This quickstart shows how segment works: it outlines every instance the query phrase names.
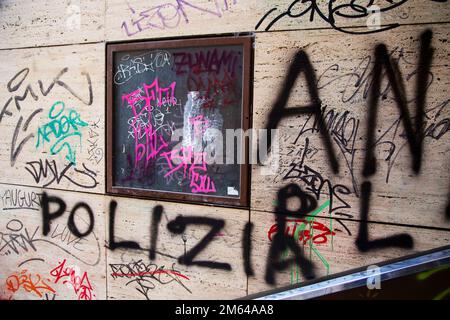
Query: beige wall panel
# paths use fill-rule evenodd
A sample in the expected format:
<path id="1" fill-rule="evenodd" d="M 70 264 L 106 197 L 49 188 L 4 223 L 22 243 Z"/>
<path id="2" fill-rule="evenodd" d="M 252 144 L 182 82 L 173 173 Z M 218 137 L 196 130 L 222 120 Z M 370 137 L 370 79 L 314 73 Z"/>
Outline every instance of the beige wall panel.
<path id="1" fill-rule="evenodd" d="M 19 1 L 5 0 L 0 5 L 0 24 L 2 31 L 0 37 L 0 48 L 12 48 L 42 46 L 101 41 L 104 39 L 104 24 L 105 0 L 91 0 L 37 1 Z"/>
<path id="2" fill-rule="evenodd" d="M 259 1 L 257 12 L 258 12 L 259 31 L 322 28 L 334 28 L 347 33 L 375 33 L 400 25 L 414 23 L 445 22 L 450 20 L 448 3 L 438 3 L 430 1 L 417 0 L 395 1 L 387 1 L 379 0 L 371 1 L 372 8 L 367 1 L 356 1 L 343 0 L 335 1 L 330 8 L 330 1 L 288 1 L 284 0 L 272 1 Z M 361 30 L 356 30 L 351 27 L 365 27 Z"/>
<path id="3" fill-rule="evenodd" d="M 104 233 L 104 219 L 103 202 L 102 197 L 84 194 L 82 198 L 92 209 L 94 216 L 94 223 L 93 232 L 82 238 L 77 237 L 68 230 L 68 221 L 71 209 L 79 202 L 81 197 L 79 193 L 47 190 L 49 196 L 56 196 L 62 199 L 67 206 L 63 215 L 51 221 L 50 230 L 47 236 L 43 236 L 43 223 L 41 205 L 43 189 L 1 184 L 0 189 L 1 200 L 0 205 L 0 298 L 5 299 L 30 299 L 83 300 L 106 299 L 106 291 Z M 89 217 L 85 209 L 81 208 L 76 211 L 74 221 L 80 232 L 85 232 L 89 226 Z M 50 208 L 52 212 L 57 209 L 56 205 L 51 204 Z"/>
<path id="4" fill-rule="evenodd" d="M 321 135 L 314 129 L 314 117 L 308 114 L 285 117 L 280 121 L 279 168 L 267 174 L 262 172 L 261 167 L 253 166 L 252 177 L 252 209 L 273 211 L 278 190 L 290 183 L 296 183 L 322 203 L 328 199 L 333 202 L 330 208 L 334 217 L 343 217 L 359 219 L 361 185 L 365 180 L 362 176 L 366 145 L 368 109 L 368 92 L 371 85 L 375 46 L 379 43 L 384 43 L 397 61 L 404 80 L 410 113 L 413 117 L 416 112 L 416 87 L 420 45 L 420 34 L 429 26 L 433 32 L 432 45 L 435 49 L 426 104 L 425 133 L 422 167 L 419 176 L 412 172 L 412 158 L 393 92 L 389 90 L 385 100 L 380 100 L 375 133 L 377 166 L 377 173 L 370 179 L 373 188 L 369 220 L 449 228 L 449 221 L 445 219 L 445 209 L 448 203 L 450 183 L 449 138 L 450 100 L 448 89 L 450 85 L 448 64 L 450 51 L 446 42 L 450 33 L 445 25 L 399 27 L 395 32 L 386 32 L 375 36 L 354 38 L 332 31 L 281 32 L 258 34 L 256 38 L 253 128 L 265 128 L 273 105 L 283 88 L 289 65 L 293 60 L 295 53 L 302 49 L 307 53 L 315 71 L 325 120 L 331 133 L 332 143 L 340 165 L 339 175 L 333 174 Z M 309 105 L 310 101 L 304 75 L 300 75 L 287 102 L 288 107 Z M 384 79 L 380 88 L 384 91 L 388 84 Z"/>
<path id="5" fill-rule="evenodd" d="M 174 0 L 161 0 L 149 2 L 131 1 L 122 1 L 108 1 L 106 5 L 106 37 L 107 41 L 164 37 L 200 34 L 252 31 L 257 22 L 255 14 L 257 6 L 254 0 L 244 2 L 237 0 L 215 0 L 211 1 L 205 0 L 182 1 Z"/>
<path id="6" fill-rule="evenodd" d="M 106 37 L 108 41 L 117 40 L 155 38 L 189 35 L 255 31 L 324 28 L 337 28 L 345 32 L 373 32 L 385 29 L 389 25 L 398 24 L 440 22 L 449 22 L 448 4 L 434 3 L 430 1 L 415 0 L 405 1 L 400 5 L 380 0 L 373 2 L 383 11 L 379 14 L 360 14 L 369 11 L 366 4 L 358 3 L 358 9 L 352 9 L 349 0 L 335 2 L 333 9 L 329 10 L 328 1 L 306 2 L 280 0 L 276 1 L 236 0 L 161 0 L 149 2 L 115 0 L 106 2 Z M 353 26 L 363 26 L 364 30 L 354 31 Z M 335 21 L 334 25 L 330 23 L 332 17 Z M 339 11 L 335 11 L 337 6 L 341 6 Z M 285 13 L 290 12 L 292 17 Z M 309 21 L 312 14 L 313 20 Z"/>
<path id="7" fill-rule="evenodd" d="M 2 113 L 0 121 L 0 163 L 1 169 L 0 182 L 7 183 L 100 193 L 104 192 L 105 137 L 104 132 L 105 118 L 104 107 L 104 44 L 78 45 L 0 51 L 0 58 L 6 62 L 1 65 L 0 97 Z"/>
<path id="8" fill-rule="evenodd" d="M 247 280 L 243 269 L 241 240 L 244 227 L 248 219 L 248 211 L 163 202 L 136 200 L 121 198 L 114 198 L 118 202 L 114 228 L 116 241 L 135 241 L 145 250 L 118 249 L 107 252 L 108 299 L 225 299 L 242 297 L 246 295 Z M 212 228 L 208 225 L 200 224 L 187 226 L 183 234 L 173 234 L 167 228 L 168 222 L 175 219 L 179 215 L 224 220 L 225 224 L 224 228 L 217 233 L 208 245 L 194 260 L 210 261 L 227 263 L 231 265 L 232 270 L 222 270 L 196 266 L 188 266 L 180 264 L 177 260 L 185 251 L 189 251 L 201 241 Z M 152 210 L 159 205 L 163 206 L 163 213 L 158 232 L 156 260 L 149 260 L 150 236 L 152 216 Z"/>
<path id="9" fill-rule="evenodd" d="M 334 274 L 356 268 L 373 265 L 385 261 L 447 245 L 450 243 L 450 231 L 443 231 L 369 223 L 368 228 L 369 240 L 384 238 L 397 234 L 408 233 L 413 239 L 413 249 L 404 249 L 392 247 L 364 252 L 360 252 L 356 246 L 355 241 L 358 234 L 359 223 L 352 221 L 342 221 L 345 227 L 333 219 L 321 218 L 315 218 L 313 223 L 303 220 L 299 220 L 296 225 L 297 230 L 305 229 L 304 233 L 299 233 L 298 242 L 306 256 L 313 262 L 316 278 Z M 276 286 L 268 285 L 265 280 L 266 267 L 271 240 L 276 232 L 269 232 L 276 223 L 273 214 L 265 212 L 251 211 L 251 220 L 254 225 L 254 231 L 252 235 L 252 264 L 256 275 L 249 278 L 249 294 L 298 283 L 305 281 L 300 269 L 292 265 L 283 271 L 276 274 Z M 295 223 L 294 219 L 285 225 L 290 228 L 286 233 L 293 235 Z M 287 257 L 293 257 L 291 251 Z M 351 235 L 347 232 L 345 228 L 349 230 Z"/>

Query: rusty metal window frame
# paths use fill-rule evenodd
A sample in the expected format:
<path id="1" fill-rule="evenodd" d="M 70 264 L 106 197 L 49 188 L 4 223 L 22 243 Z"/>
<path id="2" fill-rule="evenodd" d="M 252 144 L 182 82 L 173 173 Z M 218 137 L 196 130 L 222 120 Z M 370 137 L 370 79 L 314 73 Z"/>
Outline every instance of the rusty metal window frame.
<path id="1" fill-rule="evenodd" d="M 114 62 L 114 56 L 116 52 L 147 50 L 179 48 L 188 47 L 203 47 L 237 45 L 242 45 L 243 52 L 242 95 L 242 103 L 241 128 L 245 131 L 250 128 L 251 112 L 251 103 L 250 98 L 251 92 L 252 52 L 252 36 L 229 36 L 227 37 L 218 37 L 189 39 L 165 40 L 112 44 L 106 44 L 106 149 L 106 193 L 111 195 L 128 196 L 157 200 L 172 200 L 172 201 L 233 207 L 245 208 L 249 207 L 250 192 L 249 147 L 247 139 L 243 145 L 245 157 L 245 163 L 240 165 L 240 190 L 239 197 L 229 197 L 183 193 L 124 187 L 115 184 L 113 173 L 115 169 L 114 164 L 114 116 L 114 76 L 113 72 Z"/>

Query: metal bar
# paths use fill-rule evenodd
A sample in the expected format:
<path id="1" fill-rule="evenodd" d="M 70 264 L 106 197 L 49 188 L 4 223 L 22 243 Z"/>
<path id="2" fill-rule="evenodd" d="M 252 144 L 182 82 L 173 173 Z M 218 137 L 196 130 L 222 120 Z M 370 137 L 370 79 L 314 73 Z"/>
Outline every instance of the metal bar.
<path id="1" fill-rule="evenodd" d="M 362 286 L 367 285 L 367 280 L 379 276 L 382 282 L 384 281 L 432 269 L 439 266 L 450 264 L 450 249 L 443 250 L 404 260 L 384 265 L 376 269 L 369 268 L 366 270 L 316 283 L 265 295 L 253 298 L 256 300 L 301 300 L 310 299 Z"/>

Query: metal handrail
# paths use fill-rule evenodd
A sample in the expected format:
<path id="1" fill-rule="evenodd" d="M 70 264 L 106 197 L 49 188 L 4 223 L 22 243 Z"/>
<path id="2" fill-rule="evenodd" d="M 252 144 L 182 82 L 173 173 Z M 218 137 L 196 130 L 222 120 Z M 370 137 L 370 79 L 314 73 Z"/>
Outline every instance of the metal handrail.
<path id="1" fill-rule="evenodd" d="M 315 298 L 326 295 L 367 285 L 368 281 L 378 276 L 380 281 L 384 281 L 425 271 L 440 266 L 450 264 L 450 246 L 446 246 L 429 253 L 417 255 L 413 257 L 395 261 L 391 263 L 387 262 L 380 266 L 374 265 L 365 268 L 360 268 L 353 272 L 342 275 L 336 275 L 333 277 L 328 277 L 322 281 L 308 282 L 293 288 L 292 286 L 269 291 L 249 296 L 243 299 L 266 300 L 303 300 Z"/>

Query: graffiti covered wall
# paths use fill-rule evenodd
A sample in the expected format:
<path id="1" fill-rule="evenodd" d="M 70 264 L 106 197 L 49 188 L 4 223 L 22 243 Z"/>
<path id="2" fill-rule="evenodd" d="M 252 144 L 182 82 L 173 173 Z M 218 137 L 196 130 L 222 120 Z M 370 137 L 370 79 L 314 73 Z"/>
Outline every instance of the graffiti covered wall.
<path id="1" fill-rule="evenodd" d="M 158 0 L 142 2 L 134 0 L 92 1 L 77 0 L 54 2 L 3 1 L 0 5 L 0 57 L 4 62 L 0 67 L 0 299 L 213 299 L 236 298 L 269 289 L 377 263 L 450 244 L 450 108 L 449 39 L 450 6 L 447 1 L 420 0 L 372 1 L 322 1 Z M 279 167 L 268 175 L 260 165 L 251 165 L 250 208 L 238 209 L 109 196 L 105 194 L 106 152 L 105 123 L 106 42 L 224 34 L 251 33 L 254 37 L 252 128 L 279 129 Z"/>

